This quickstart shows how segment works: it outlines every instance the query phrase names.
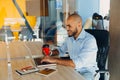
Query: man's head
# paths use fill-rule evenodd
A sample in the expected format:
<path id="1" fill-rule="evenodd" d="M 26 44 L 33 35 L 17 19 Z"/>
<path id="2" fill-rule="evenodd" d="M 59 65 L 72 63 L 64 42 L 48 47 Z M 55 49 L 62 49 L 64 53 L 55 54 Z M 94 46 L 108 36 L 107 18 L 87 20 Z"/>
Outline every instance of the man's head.
<path id="1" fill-rule="evenodd" d="M 66 27 L 68 34 L 69 37 L 73 37 L 72 36 L 76 39 L 80 33 L 82 29 L 82 20 L 80 16 L 77 14 L 75 13 L 71 15 L 67 18 L 66 23 Z"/>

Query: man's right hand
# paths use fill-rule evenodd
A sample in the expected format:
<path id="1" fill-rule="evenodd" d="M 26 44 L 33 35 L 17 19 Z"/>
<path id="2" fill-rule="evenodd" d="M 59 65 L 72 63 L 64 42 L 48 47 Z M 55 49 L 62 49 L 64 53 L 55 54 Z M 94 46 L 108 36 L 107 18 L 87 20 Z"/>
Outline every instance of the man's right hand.
<path id="1" fill-rule="evenodd" d="M 45 62 L 50 63 L 56 63 L 56 58 L 48 56 L 45 56 L 41 61 L 41 63 Z"/>

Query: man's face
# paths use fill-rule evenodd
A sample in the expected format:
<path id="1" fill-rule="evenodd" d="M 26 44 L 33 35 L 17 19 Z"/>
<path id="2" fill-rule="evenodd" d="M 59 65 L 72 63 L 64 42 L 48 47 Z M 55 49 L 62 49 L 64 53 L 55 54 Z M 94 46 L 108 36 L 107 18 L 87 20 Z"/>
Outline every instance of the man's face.
<path id="1" fill-rule="evenodd" d="M 75 37 L 79 32 L 78 31 L 79 27 L 78 29 L 78 23 L 74 21 L 70 20 L 67 20 L 66 23 L 66 27 L 69 38 L 70 37 L 74 36 Z"/>

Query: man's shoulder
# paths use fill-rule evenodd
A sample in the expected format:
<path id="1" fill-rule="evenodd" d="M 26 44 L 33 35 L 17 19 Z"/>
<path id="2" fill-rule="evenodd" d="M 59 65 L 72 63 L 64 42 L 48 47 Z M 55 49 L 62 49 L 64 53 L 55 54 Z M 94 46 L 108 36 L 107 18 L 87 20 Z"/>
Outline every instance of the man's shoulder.
<path id="1" fill-rule="evenodd" d="M 91 34 L 89 32 L 85 31 L 86 35 L 85 39 L 86 38 L 90 40 L 95 40 L 95 37 Z"/>

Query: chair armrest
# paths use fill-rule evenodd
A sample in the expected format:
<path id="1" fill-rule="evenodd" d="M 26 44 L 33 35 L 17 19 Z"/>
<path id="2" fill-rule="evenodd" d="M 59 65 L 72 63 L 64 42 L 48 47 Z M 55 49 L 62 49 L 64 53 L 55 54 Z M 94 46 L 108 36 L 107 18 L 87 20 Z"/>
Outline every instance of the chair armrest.
<path id="1" fill-rule="evenodd" d="M 100 77 L 100 73 L 105 73 L 106 78 L 105 79 L 105 80 L 109 80 L 110 76 L 109 70 L 96 70 L 96 74 L 94 76 L 94 80 L 98 80 Z"/>
<path id="2" fill-rule="evenodd" d="M 109 70 L 96 70 L 96 73 L 105 73 L 109 72 Z"/>

